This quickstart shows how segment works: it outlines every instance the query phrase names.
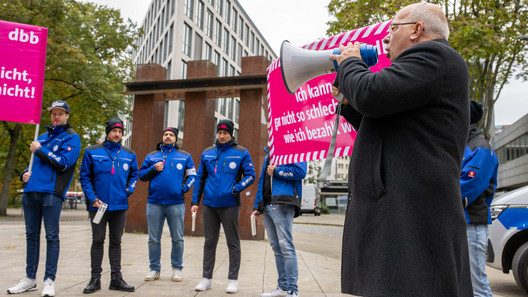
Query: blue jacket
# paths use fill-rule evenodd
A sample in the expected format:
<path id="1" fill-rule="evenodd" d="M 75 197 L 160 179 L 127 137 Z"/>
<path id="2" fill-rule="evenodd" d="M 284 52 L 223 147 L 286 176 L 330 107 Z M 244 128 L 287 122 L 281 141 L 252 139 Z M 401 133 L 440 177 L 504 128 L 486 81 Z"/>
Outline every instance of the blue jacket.
<path id="1" fill-rule="evenodd" d="M 302 180 L 306 177 L 307 167 L 307 162 L 302 162 L 282 165 L 278 165 L 275 170 L 272 178 L 271 189 L 271 197 L 263 197 L 265 184 L 264 182 L 268 176 L 267 172 L 267 168 L 269 157 L 269 147 L 264 148 L 266 155 L 259 179 L 258 190 L 255 200 L 254 209 L 262 213 L 266 205 L 271 204 L 285 204 L 294 205 L 296 208 L 296 217 L 300 212 L 302 192 Z"/>
<path id="2" fill-rule="evenodd" d="M 90 201 L 88 210 L 93 211 L 98 210 L 91 205 L 98 199 L 108 204 L 107 210 L 111 211 L 128 209 L 128 197 L 134 192 L 136 183 L 138 178 L 138 167 L 135 152 L 119 143 L 113 143 L 107 141 L 87 148 L 83 157 L 80 174 L 80 181 L 86 198 Z"/>
<path id="3" fill-rule="evenodd" d="M 52 193 L 60 196 L 64 199 L 66 193 L 71 182 L 77 160 L 80 154 L 81 144 L 80 138 L 67 122 L 64 126 L 57 126 L 53 129 L 51 125 L 47 127 L 48 132 L 39 136 L 37 141 L 41 144 L 41 148 L 36 151 L 31 176 L 28 182 L 25 186 L 24 192 L 35 192 Z M 26 168 L 20 177 L 22 181 L 23 174 L 30 168 Z"/>
<path id="4" fill-rule="evenodd" d="M 193 186 L 196 175 L 196 171 L 190 154 L 178 148 L 178 146 L 164 145 L 160 142 L 154 151 L 148 154 L 141 167 L 139 173 L 139 177 L 141 181 L 150 181 L 149 188 L 148 203 L 161 204 L 184 204 L 184 194 Z M 164 169 L 159 173 L 154 166 L 157 162 L 164 162 Z"/>
<path id="5" fill-rule="evenodd" d="M 193 188 L 193 197 L 191 205 L 199 205 L 203 193 L 203 204 L 212 207 L 228 207 L 240 205 L 240 197 L 239 193 L 253 183 L 255 179 L 255 172 L 251 158 L 247 149 L 239 145 L 232 139 L 229 143 L 222 144 L 217 141 L 215 145 L 205 149 L 202 154 L 198 171 L 196 177 L 198 185 Z"/>
<path id="6" fill-rule="evenodd" d="M 497 183 L 498 161 L 495 153 L 489 144 L 479 132 L 476 124 L 471 124 L 468 141 L 463 158 L 460 182 L 465 215 L 467 224 L 491 224 L 492 221 L 489 209 L 490 204 L 493 199 Z"/>

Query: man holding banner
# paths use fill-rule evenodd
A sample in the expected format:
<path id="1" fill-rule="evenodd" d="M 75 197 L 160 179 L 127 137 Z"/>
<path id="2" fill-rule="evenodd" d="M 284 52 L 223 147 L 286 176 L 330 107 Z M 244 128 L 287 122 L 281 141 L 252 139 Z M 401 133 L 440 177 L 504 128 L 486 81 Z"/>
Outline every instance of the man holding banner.
<path id="1" fill-rule="evenodd" d="M 418 3 L 403 8 L 396 15 L 383 41 L 392 65 L 376 73 L 370 71 L 360 57 L 360 43 L 340 47 L 342 53 L 331 57 L 340 64 L 334 85 L 347 100 L 340 113 L 356 128 L 357 135 L 349 171 L 349 194 L 343 241 L 342 270 L 342 292 L 362 296 L 421 296 L 425 297 L 444 296 L 473 296 L 469 267 L 465 222 L 460 203 L 460 169 L 468 132 L 469 117 L 468 72 L 464 59 L 448 45 L 449 30 L 446 18 L 439 6 L 428 3 Z"/>
<path id="2" fill-rule="evenodd" d="M 39 136 L 37 141 L 31 142 L 30 149 L 35 155 L 32 171 L 28 167 L 21 176 L 21 180 L 26 183 L 22 199 L 26 229 L 27 254 L 26 259 L 26 277 L 13 287 L 9 288 L 6 292 L 14 294 L 37 290 L 36 276 L 39 260 L 40 232 L 43 218 L 46 234 L 47 250 L 46 266 L 42 296 L 55 296 L 54 282 L 56 273 L 60 247 L 59 236 L 59 221 L 63 202 L 68 188 L 71 182 L 81 147 L 80 137 L 70 126 L 68 122 L 70 108 L 68 104 L 61 100 L 57 100 L 47 108 L 51 114 L 51 123 L 47 128 L 48 132 Z"/>
<path id="3" fill-rule="evenodd" d="M 306 177 L 307 167 L 307 162 L 302 162 L 280 165 L 270 165 L 269 147 L 265 147 L 266 155 L 259 179 L 258 190 L 255 200 L 253 215 L 257 216 L 263 213 L 265 227 L 270 243 L 275 255 L 275 260 L 278 276 L 278 283 L 277 288 L 272 291 L 261 294 L 261 297 L 297 297 L 298 293 L 298 268 L 295 247 L 293 241 L 292 231 L 293 227 L 293 219 L 300 215 L 302 191 L 302 180 Z"/>

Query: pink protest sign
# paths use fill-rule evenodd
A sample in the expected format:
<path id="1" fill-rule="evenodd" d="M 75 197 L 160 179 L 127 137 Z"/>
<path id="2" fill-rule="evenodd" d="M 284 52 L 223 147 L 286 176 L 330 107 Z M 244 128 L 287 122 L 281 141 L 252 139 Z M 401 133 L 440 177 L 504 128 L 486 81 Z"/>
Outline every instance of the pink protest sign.
<path id="1" fill-rule="evenodd" d="M 332 86 L 336 73 L 328 74 L 317 77 L 309 81 L 300 87 L 294 95 L 289 94 L 283 82 L 280 66 L 280 59 L 273 62 L 267 70 L 268 80 L 268 113 L 270 125 L 269 131 L 270 141 L 271 163 L 277 165 L 321 159 L 326 158 L 335 122 L 335 110 L 338 103 L 331 94 Z M 358 29 L 328 38 L 303 46 L 302 48 L 312 50 L 329 50 L 355 41 L 377 46 L 378 50 L 378 62 L 375 66 L 371 67 L 371 71 L 377 71 L 390 65 L 390 61 L 386 56 L 382 40 L 388 33 L 390 21 Z M 334 157 L 346 156 L 351 154 L 357 133 L 345 119 L 341 117 L 339 122 Z"/>
<path id="2" fill-rule="evenodd" d="M 2 107 L 0 109 L 0 120 L 7 121 L 36 124 L 40 123 L 45 66 L 47 39 L 47 28 L 3 21 L 0 21 L 0 70 L 0 102 Z"/>

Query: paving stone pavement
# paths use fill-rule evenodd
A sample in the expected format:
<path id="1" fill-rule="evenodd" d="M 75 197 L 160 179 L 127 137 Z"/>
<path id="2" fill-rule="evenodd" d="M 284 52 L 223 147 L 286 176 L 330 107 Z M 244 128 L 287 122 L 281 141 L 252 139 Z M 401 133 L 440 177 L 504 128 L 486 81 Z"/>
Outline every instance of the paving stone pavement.
<path id="1" fill-rule="evenodd" d="M 103 265 L 102 290 L 90 295 L 98 296 L 257 296 L 276 287 L 277 276 L 273 252 L 267 241 L 241 240 L 242 259 L 239 277 L 239 292 L 235 294 L 226 294 L 228 267 L 228 252 L 224 236 L 221 235 L 218 245 L 212 289 L 204 292 L 193 291 L 195 286 L 201 279 L 204 237 L 185 237 L 183 282 L 171 282 L 170 253 L 170 238 L 168 228 L 165 224 L 162 240 L 162 267 L 160 280 L 145 283 L 143 279 L 148 271 L 148 250 L 147 246 L 148 236 L 144 234 L 124 233 L 122 240 L 122 271 L 124 279 L 136 288 L 135 292 L 129 293 L 108 290 L 110 276 L 106 243 Z M 85 211 L 66 209 L 62 211 L 60 230 L 61 249 L 56 280 L 56 296 L 90 296 L 82 293 L 90 278 L 90 258 L 91 230 Z M 20 209 L 8 209 L 8 217 L 0 217 L 0 283 L 0 289 L 4 292 L 19 281 L 25 274 L 25 227 Z M 340 260 L 308 252 L 298 251 L 299 279 L 299 296 L 313 297 L 326 296 L 331 297 L 351 295 L 340 294 Z M 45 233 L 42 229 L 39 268 L 37 274 L 37 291 L 25 293 L 21 296 L 40 296 L 43 283 L 42 279 L 45 266 Z"/>

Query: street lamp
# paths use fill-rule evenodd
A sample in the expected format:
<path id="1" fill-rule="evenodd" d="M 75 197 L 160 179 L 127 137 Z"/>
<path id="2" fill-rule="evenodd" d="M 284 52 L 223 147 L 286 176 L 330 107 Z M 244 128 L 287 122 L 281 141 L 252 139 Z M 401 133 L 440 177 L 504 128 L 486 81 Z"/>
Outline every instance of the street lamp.
<path id="1" fill-rule="evenodd" d="M 526 35 L 521 35 L 517 37 L 516 38 L 520 40 L 527 41 L 528 41 L 528 34 L 524 34 Z"/>

